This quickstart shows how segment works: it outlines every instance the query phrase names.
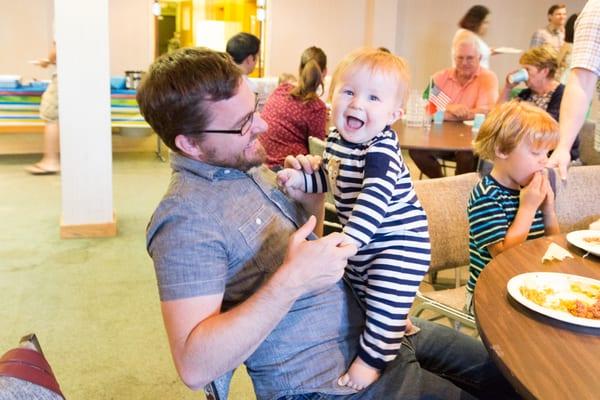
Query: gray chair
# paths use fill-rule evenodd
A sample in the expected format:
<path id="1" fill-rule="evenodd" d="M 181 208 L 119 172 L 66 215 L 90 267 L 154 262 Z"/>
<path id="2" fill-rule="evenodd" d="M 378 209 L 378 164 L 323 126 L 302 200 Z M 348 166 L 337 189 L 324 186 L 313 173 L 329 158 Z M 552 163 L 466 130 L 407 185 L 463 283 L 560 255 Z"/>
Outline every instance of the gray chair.
<path id="1" fill-rule="evenodd" d="M 335 201 L 332 192 L 330 191 L 326 193 L 325 202 L 325 208 L 324 231 L 325 235 L 332 232 L 337 232 L 342 230 L 342 226 L 339 222 L 335 205 Z M 322 156 L 325 149 L 325 141 L 313 136 L 309 136 L 308 141 L 309 153 L 312 155 Z"/>
<path id="2" fill-rule="evenodd" d="M 594 122 L 587 120 L 584 124 L 579 133 L 580 143 L 579 147 L 580 153 L 580 159 L 584 165 L 600 165 L 600 152 L 596 151 L 594 145 L 596 135 L 600 135 L 600 132 L 596 133 L 596 130 L 600 130 L 600 125 L 597 126 Z"/>
<path id="3" fill-rule="evenodd" d="M 559 226 L 562 232 L 568 232 L 574 230 L 587 229 L 590 223 L 600 219 L 600 175 L 600 165 L 570 167 L 567 181 L 563 182 L 558 179 L 556 183 L 555 195 L 556 195 L 555 205 Z"/>
<path id="4" fill-rule="evenodd" d="M 232 370 L 216 379 L 204 386 L 204 392 L 207 400 L 226 400 L 228 397 L 230 385 L 233 374 L 235 370 Z"/>
<path id="5" fill-rule="evenodd" d="M 455 288 L 440 290 L 429 292 L 418 292 L 412 314 L 418 317 L 426 310 L 432 311 L 434 315 L 433 319 L 444 317 L 450 320 L 457 329 L 462 325 L 476 329 L 475 320 L 472 316 L 462 311 L 465 303 L 465 286 L 461 286 L 460 268 L 469 264 L 469 257 L 467 203 L 470 192 L 480 179 L 477 173 L 469 173 L 456 176 L 425 180 L 414 181 L 414 185 L 416 193 L 428 217 L 432 256 L 429 273 L 434 273 L 440 270 L 455 268 Z"/>

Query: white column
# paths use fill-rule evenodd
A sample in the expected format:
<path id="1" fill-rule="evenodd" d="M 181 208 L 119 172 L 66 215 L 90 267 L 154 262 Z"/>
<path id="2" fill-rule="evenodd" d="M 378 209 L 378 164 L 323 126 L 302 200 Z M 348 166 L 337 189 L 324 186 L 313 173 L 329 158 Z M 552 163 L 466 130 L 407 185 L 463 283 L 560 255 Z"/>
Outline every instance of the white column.
<path id="1" fill-rule="evenodd" d="M 59 115 L 61 150 L 62 212 L 61 225 L 61 237 L 112 236 L 116 234 L 116 222 L 113 210 L 110 93 L 108 0 L 81 1 L 77 0 L 55 0 L 55 36 L 57 47 L 57 65 L 59 96 Z"/>

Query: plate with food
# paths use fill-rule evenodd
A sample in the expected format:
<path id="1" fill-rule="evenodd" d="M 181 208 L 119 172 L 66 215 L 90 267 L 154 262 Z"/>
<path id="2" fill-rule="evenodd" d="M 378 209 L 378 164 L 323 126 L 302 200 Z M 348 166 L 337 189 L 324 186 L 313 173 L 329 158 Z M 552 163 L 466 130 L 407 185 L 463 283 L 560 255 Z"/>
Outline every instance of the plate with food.
<path id="1" fill-rule="evenodd" d="M 580 248 L 597 256 L 600 256 L 600 231 L 596 230 L 580 230 L 568 233 L 566 237 L 568 242 L 575 246 Z"/>
<path id="2" fill-rule="evenodd" d="M 573 324 L 589 327 L 600 328 L 600 280 L 569 274 L 546 272 L 533 272 L 518 275 L 510 279 L 507 285 L 508 292 L 517 302 L 534 311 L 554 319 Z"/>

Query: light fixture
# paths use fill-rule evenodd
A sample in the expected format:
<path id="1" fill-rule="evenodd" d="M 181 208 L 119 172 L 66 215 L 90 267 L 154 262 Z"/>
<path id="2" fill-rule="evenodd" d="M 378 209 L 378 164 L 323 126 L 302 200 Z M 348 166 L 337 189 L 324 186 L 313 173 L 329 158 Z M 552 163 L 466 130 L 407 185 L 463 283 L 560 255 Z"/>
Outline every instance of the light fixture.
<path id="1" fill-rule="evenodd" d="M 151 7 L 152 14 L 158 17 L 161 16 L 161 6 L 158 0 L 155 0 Z"/>
<path id="2" fill-rule="evenodd" d="M 265 2 L 266 4 L 265 0 L 256 0 L 256 3 L 257 7 L 265 7 Z"/>

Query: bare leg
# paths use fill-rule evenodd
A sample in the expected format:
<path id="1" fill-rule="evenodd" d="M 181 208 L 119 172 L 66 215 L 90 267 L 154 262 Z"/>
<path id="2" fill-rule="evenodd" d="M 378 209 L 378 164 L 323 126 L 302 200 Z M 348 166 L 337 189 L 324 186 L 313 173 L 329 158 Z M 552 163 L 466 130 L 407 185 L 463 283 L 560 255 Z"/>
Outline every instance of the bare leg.
<path id="1" fill-rule="evenodd" d="M 58 172 L 60 169 L 60 162 L 59 153 L 60 147 L 59 128 L 58 121 L 53 121 L 51 122 L 47 122 L 44 128 L 44 136 L 43 157 L 39 162 L 26 168 L 27 171 L 33 174 L 43 174 L 44 171 L 49 172 Z"/>

